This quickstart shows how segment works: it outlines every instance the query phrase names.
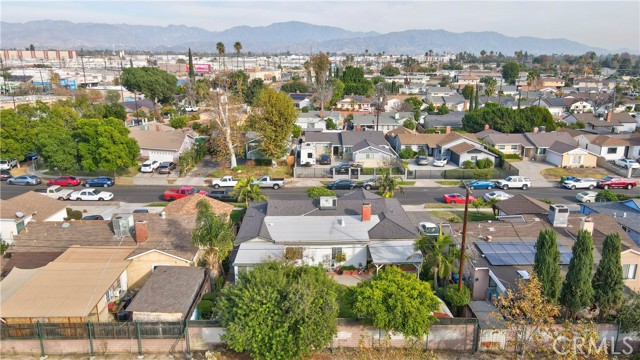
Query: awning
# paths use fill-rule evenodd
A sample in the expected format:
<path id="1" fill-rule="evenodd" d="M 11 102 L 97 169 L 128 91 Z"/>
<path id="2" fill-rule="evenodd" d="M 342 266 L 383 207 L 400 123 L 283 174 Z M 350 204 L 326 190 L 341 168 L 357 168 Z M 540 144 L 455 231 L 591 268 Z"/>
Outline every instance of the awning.
<path id="1" fill-rule="evenodd" d="M 383 241 L 373 242 L 368 245 L 372 260 L 373 263 L 377 265 L 388 264 L 420 264 L 422 261 L 422 255 L 419 251 L 415 250 L 414 240 L 407 240 L 405 241 Z"/>
<path id="2" fill-rule="evenodd" d="M 285 247 L 281 245 L 276 245 L 272 243 L 260 241 L 261 242 L 244 242 L 239 246 L 236 257 L 234 261 L 234 266 L 249 265 L 253 265 L 268 261 L 279 261 L 283 259 L 285 252 Z"/>

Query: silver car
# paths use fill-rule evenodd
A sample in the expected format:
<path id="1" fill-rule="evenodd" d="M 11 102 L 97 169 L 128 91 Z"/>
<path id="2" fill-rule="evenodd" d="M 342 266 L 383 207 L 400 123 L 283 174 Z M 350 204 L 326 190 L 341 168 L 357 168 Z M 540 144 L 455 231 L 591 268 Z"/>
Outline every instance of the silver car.
<path id="1" fill-rule="evenodd" d="M 419 165 L 428 165 L 428 157 L 426 156 L 417 156 L 415 160 L 416 164 Z"/>
<path id="2" fill-rule="evenodd" d="M 27 185 L 34 186 L 42 183 L 42 181 L 39 177 L 32 175 L 21 175 L 23 176 L 18 176 L 7 180 L 7 184 L 18 185 Z"/>
<path id="3" fill-rule="evenodd" d="M 433 164 L 432 165 L 436 167 L 444 167 L 448 162 L 448 158 L 444 157 L 437 157 L 433 160 Z"/>

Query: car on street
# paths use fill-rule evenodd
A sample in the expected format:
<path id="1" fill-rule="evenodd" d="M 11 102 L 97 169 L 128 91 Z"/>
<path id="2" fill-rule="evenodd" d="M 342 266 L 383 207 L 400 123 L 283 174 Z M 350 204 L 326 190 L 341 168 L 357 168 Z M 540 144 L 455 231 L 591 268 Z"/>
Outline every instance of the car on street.
<path id="1" fill-rule="evenodd" d="M 219 189 L 217 190 L 212 190 L 206 195 L 209 197 L 220 201 L 227 202 L 237 202 L 237 196 L 235 196 L 234 191 L 233 189 Z"/>
<path id="2" fill-rule="evenodd" d="M 351 165 L 347 163 L 342 163 L 332 168 L 335 174 L 348 174 L 351 167 Z"/>
<path id="3" fill-rule="evenodd" d="M 347 179 L 343 179 L 335 181 L 334 181 L 328 184 L 327 183 L 327 188 L 331 190 L 339 190 L 337 189 L 344 190 L 351 190 L 355 189 L 357 185 L 355 181 Z"/>
<path id="4" fill-rule="evenodd" d="M 113 193 L 93 188 L 89 188 L 73 192 L 70 197 L 70 200 L 77 201 L 81 200 L 86 201 L 102 201 L 111 200 L 113 197 Z"/>
<path id="5" fill-rule="evenodd" d="M 103 216 L 99 215 L 89 215 L 82 217 L 81 221 L 82 220 L 104 220 Z"/>
<path id="6" fill-rule="evenodd" d="M 140 171 L 144 173 L 150 173 L 152 172 L 159 167 L 160 163 L 157 161 L 153 160 L 147 160 L 141 165 L 141 169 Z"/>
<path id="7" fill-rule="evenodd" d="M 32 161 L 38 159 L 38 154 L 34 152 L 28 152 L 24 157 L 24 161 Z"/>
<path id="8" fill-rule="evenodd" d="M 511 198 L 514 196 L 501 191 L 495 191 L 487 193 L 483 197 L 484 201 L 488 201 L 492 199 L 502 200 L 506 200 Z"/>
<path id="9" fill-rule="evenodd" d="M 496 187 L 495 182 L 494 182 L 490 180 L 474 180 L 466 183 L 467 186 L 471 189 L 491 189 Z"/>
<path id="10" fill-rule="evenodd" d="M 5 181 L 13 177 L 13 176 L 9 170 L 0 170 L 0 181 Z"/>
<path id="11" fill-rule="evenodd" d="M 27 185 L 34 186 L 42 183 L 42 180 L 38 177 L 34 175 L 22 175 L 16 177 L 10 178 L 7 180 L 7 184 L 16 185 Z"/>
<path id="12" fill-rule="evenodd" d="M 640 168 L 640 164 L 637 160 L 624 158 L 621 158 L 614 161 L 615 165 L 617 165 L 624 168 L 634 168 L 632 169 Z"/>
<path id="13" fill-rule="evenodd" d="M 454 203 L 457 204 L 464 204 L 466 199 L 465 195 L 464 195 L 457 193 L 454 193 L 450 194 L 444 194 L 443 197 L 445 203 L 450 204 Z M 469 198 L 468 202 L 470 203 L 474 201 L 475 201 L 475 197 L 471 196 L 469 196 Z"/>
<path id="14" fill-rule="evenodd" d="M 171 172 L 172 171 L 176 169 L 176 164 L 172 162 L 163 162 L 158 166 L 157 170 L 156 170 L 158 174 L 170 174 Z"/>
<path id="15" fill-rule="evenodd" d="M 428 157 L 426 156 L 417 156 L 415 160 L 416 164 L 419 165 L 428 165 Z"/>
<path id="16" fill-rule="evenodd" d="M 327 154 L 322 154 L 319 159 L 318 164 L 323 165 L 330 165 L 331 163 L 331 155 Z"/>
<path id="17" fill-rule="evenodd" d="M 10 170 L 18 166 L 18 162 L 16 158 L 14 158 L 10 160 L 0 160 L 0 170 Z"/>
<path id="18" fill-rule="evenodd" d="M 75 177 L 71 176 L 61 176 L 61 177 L 54 179 L 52 179 L 47 182 L 47 186 L 51 186 L 56 185 L 64 187 L 68 187 L 77 186 L 81 184 L 81 180 Z"/>
<path id="19" fill-rule="evenodd" d="M 444 167 L 448 162 L 448 158 L 446 157 L 439 157 L 441 156 L 434 158 L 432 165 L 436 167 Z"/>
<path id="20" fill-rule="evenodd" d="M 577 189 L 594 189 L 597 185 L 597 180 L 592 178 L 571 178 L 573 179 L 566 180 L 563 184 L 564 187 L 570 189 L 574 190 Z"/>
<path id="21" fill-rule="evenodd" d="M 530 178 L 519 176 L 510 176 L 502 180 L 498 180 L 496 183 L 496 188 L 500 188 L 506 190 L 512 188 L 519 188 L 525 190 L 532 186 Z"/>
<path id="22" fill-rule="evenodd" d="M 629 190 L 638 185 L 636 179 L 628 179 L 618 176 L 608 176 L 604 178 L 597 181 L 597 187 L 604 189 L 615 188 L 625 188 Z"/>
<path id="23" fill-rule="evenodd" d="M 85 180 L 83 185 L 86 187 L 109 187 L 115 185 L 115 180 L 112 178 L 105 176 L 100 176 L 91 179 Z"/>
<path id="24" fill-rule="evenodd" d="M 576 197 L 577 201 L 585 203 L 595 202 L 598 192 L 592 191 L 585 191 L 577 194 Z"/>

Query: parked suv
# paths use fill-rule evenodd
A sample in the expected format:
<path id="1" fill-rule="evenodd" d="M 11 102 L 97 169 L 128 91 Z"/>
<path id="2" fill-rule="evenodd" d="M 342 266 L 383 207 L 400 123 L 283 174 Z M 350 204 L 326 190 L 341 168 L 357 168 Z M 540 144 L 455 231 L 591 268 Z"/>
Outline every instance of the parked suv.
<path id="1" fill-rule="evenodd" d="M 0 170 L 10 170 L 18 165 L 18 162 L 16 158 L 14 158 L 10 160 L 0 160 Z"/>
<path id="2" fill-rule="evenodd" d="M 525 190 L 531 187 L 531 182 L 530 178 L 519 176 L 510 176 L 502 180 L 496 181 L 496 187 L 504 190 L 512 188 L 520 188 Z"/>

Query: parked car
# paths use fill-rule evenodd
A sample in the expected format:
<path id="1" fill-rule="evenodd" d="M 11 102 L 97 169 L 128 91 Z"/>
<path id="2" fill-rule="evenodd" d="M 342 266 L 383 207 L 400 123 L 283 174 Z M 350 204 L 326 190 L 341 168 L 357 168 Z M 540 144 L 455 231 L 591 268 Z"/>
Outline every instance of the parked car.
<path id="1" fill-rule="evenodd" d="M 351 167 L 351 165 L 347 163 L 341 163 L 331 169 L 333 170 L 335 174 L 348 174 Z"/>
<path id="2" fill-rule="evenodd" d="M 444 167 L 448 162 L 448 158 L 446 157 L 439 157 L 441 156 L 434 158 L 432 165 L 436 167 Z"/>
<path id="3" fill-rule="evenodd" d="M 32 161 L 38 159 L 38 154 L 34 152 L 28 152 L 24 157 L 24 161 Z"/>
<path id="4" fill-rule="evenodd" d="M 595 188 L 597 184 L 597 180 L 590 178 L 571 178 L 573 179 L 566 180 L 563 184 L 564 187 L 570 189 L 574 190 L 577 189 L 586 189 L 584 188 L 590 189 L 590 190 Z"/>
<path id="5" fill-rule="evenodd" d="M 144 173 L 148 173 L 152 172 L 159 167 L 160 163 L 157 161 L 153 160 L 147 160 L 141 165 L 141 169 L 140 171 Z"/>
<path id="6" fill-rule="evenodd" d="M 81 221 L 82 220 L 104 220 L 103 216 L 99 215 L 89 215 L 82 217 Z"/>
<path id="7" fill-rule="evenodd" d="M 42 181 L 39 177 L 32 175 L 22 175 L 16 177 L 10 178 L 7 180 L 7 184 L 16 185 L 29 185 L 34 186 L 42 183 Z"/>
<path id="8" fill-rule="evenodd" d="M 440 232 L 439 226 L 433 223 L 429 222 L 420 222 L 418 227 L 420 233 L 428 236 L 438 236 Z"/>
<path id="9" fill-rule="evenodd" d="M 355 181 L 347 179 L 342 179 L 340 180 L 334 181 L 328 184 L 327 183 L 327 188 L 333 190 L 341 189 L 354 190 L 357 185 Z"/>
<path id="10" fill-rule="evenodd" d="M 518 176 L 510 176 L 502 180 L 496 181 L 496 187 L 506 190 L 512 188 L 521 188 L 523 191 L 531 187 L 531 179 L 526 177 Z"/>
<path id="11" fill-rule="evenodd" d="M 80 185 L 81 183 L 80 179 L 77 178 L 72 176 L 63 176 L 58 178 L 49 180 L 47 183 L 47 186 L 52 186 L 54 185 L 70 187 Z"/>
<path id="12" fill-rule="evenodd" d="M 101 176 L 94 178 L 86 180 L 85 180 L 83 185 L 86 187 L 109 187 L 115 185 L 115 180 L 112 178 L 105 176 Z"/>
<path id="13" fill-rule="evenodd" d="M 209 197 L 220 201 L 227 202 L 237 202 L 237 196 L 233 195 L 232 194 L 234 190 L 232 189 L 221 189 L 217 190 L 212 190 L 206 195 Z"/>
<path id="14" fill-rule="evenodd" d="M 445 194 L 443 195 L 444 201 L 445 203 L 450 204 L 454 203 L 457 204 L 464 204 L 466 200 L 466 196 L 458 193 L 454 193 L 450 194 Z M 475 201 L 475 197 L 471 196 L 469 196 L 468 202 L 470 203 L 474 201 Z"/>
<path id="15" fill-rule="evenodd" d="M 637 185 L 637 181 L 632 179 L 627 179 L 622 177 L 616 176 L 608 176 L 604 178 L 597 181 L 597 187 L 604 189 L 615 188 L 625 188 L 629 190 Z"/>
<path id="16" fill-rule="evenodd" d="M 580 202 L 587 203 L 596 201 L 596 197 L 598 193 L 594 191 L 583 191 L 585 192 L 581 192 L 576 195 L 576 199 Z"/>
<path id="17" fill-rule="evenodd" d="M 18 162 L 16 158 L 14 158 L 10 160 L 0 160 L 0 170 L 10 170 L 18 166 Z"/>
<path id="18" fill-rule="evenodd" d="M 0 181 L 5 181 L 13 177 L 13 176 L 9 170 L 0 170 Z"/>
<path id="19" fill-rule="evenodd" d="M 419 165 L 428 165 L 428 157 L 426 156 L 417 156 L 415 160 L 416 164 Z"/>
<path id="20" fill-rule="evenodd" d="M 70 200 L 77 201 L 81 200 L 88 201 L 100 201 L 111 200 L 113 197 L 113 193 L 93 188 L 88 188 L 90 189 L 85 189 L 73 192 L 70 197 Z"/>
<path id="21" fill-rule="evenodd" d="M 184 186 L 178 189 L 169 189 L 164 192 L 163 195 L 164 200 L 169 201 L 173 201 L 196 193 L 207 196 L 206 192 L 195 187 L 188 186 Z"/>
<path id="22" fill-rule="evenodd" d="M 73 192 L 73 190 L 69 189 L 65 189 L 58 185 L 54 185 L 45 189 L 41 189 L 33 190 L 42 194 L 55 199 L 62 200 L 68 200 Z"/>
<path id="23" fill-rule="evenodd" d="M 199 108 L 197 106 L 193 105 L 186 105 L 185 107 L 185 111 L 190 112 L 195 112 L 199 110 Z"/>
<path id="24" fill-rule="evenodd" d="M 331 159 L 331 155 L 327 154 L 321 154 L 318 163 L 321 165 L 330 165 L 332 161 Z"/>
<path id="25" fill-rule="evenodd" d="M 367 190 L 377 189 L 381 186 L 380 185 L 378 181 L 378 177 L 375 177 L 370 179 L 364 180 L 362 181 L 361 186 L 362 187 Z"/>
<path id="26" fill-rule="evenodd" d="M 640 164 L 637 160 L 624 158 L 621 158 L 614 161 L 615 164 L 624 168 L 631 168 L 635 169 L 636 168 L 640 168 Z"/>
<path id="27" fill-rule="evenodd" d="M 275 178 L 268 176 L 262 176 L 262 177 L 253 181 L 253 184 L 257 184 L 260 188 L 272 188 L 276 190 L 285 185 L 285 181 L 284 178 Z"/>
<path id="28" fill-rule="evenodd" d="M 217 188 L 215 189 L 222 187 L 235 187 L 240 179 L 234 178 L 231 176 L 223 176 L 222 178 L 214 180 L 212 180 L 212 187 Z"/>
<path id="29" fill-rule="evenodd" d="M 496 187 L 495 183 L 494 181 L 486 180 L 472 180 L 474 181 L 467 182 L 466 185 L 471 189 L 491 189 L 495 187 Z"/>
<path id="30" fill-rule="evenodd" d="M 483 197 L 484 201 L 488 201 L 492 199 L 502 200 L 506 200 L 511 198 L 514 196 L 501 191 L 495 191 L 487 193 Z"/>
<path id="31" fill-rule="evenodd" d="M 172 171 L 176 169 L 176 164 L 172 162 L 163 162 L 158 166 L 157 170 L 156 170 L 158 174 L 170 174 L 171 172 Z"/>

